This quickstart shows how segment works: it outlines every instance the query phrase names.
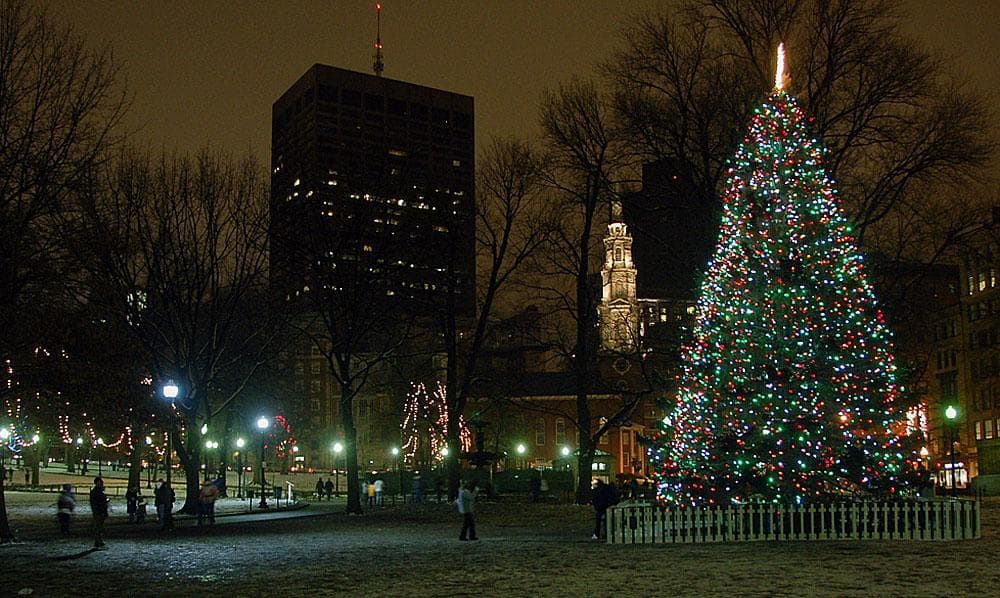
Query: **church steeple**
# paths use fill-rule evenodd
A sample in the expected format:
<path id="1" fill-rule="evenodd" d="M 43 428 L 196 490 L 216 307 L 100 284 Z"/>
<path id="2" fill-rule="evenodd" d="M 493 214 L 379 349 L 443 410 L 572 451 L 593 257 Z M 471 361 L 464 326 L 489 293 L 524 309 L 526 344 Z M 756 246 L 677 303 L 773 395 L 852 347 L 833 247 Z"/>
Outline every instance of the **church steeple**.
<path id="1" fill-rule="evenodd" d="M 636 350 L 639 330 L 639 312 L 636 294 L 636 276 L 637 272 L 632 259 L 632 238 L 626 225 L 622 220 L 620 202 L 614 201 L 611 207 L 611 216 L 607 235 L 604 239 L 605 251 L 605 262 L 601 272 L 603 281 L 601 302 L 598 308 L 602 348 L 609 351 L 630 353 Z"/>

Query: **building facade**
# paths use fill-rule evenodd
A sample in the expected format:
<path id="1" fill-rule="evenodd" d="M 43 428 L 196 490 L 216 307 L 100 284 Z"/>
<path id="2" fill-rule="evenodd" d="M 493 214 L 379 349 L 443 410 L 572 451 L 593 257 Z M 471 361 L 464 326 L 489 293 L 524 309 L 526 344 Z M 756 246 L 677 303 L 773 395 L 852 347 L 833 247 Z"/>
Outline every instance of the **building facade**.
<path id="1" fill-rule="evenodd" d="M 363 263 L 369 283 L 404 306 L 438 304 L 451 292 L 458 310 L 468 313 L 474 306 L 475 254 L 475 167 L 474 102 L 472 97 L 409 83 L 317 64 L 300 77 L 272 106 L 271 247 L 271 287 L 278 295 L 290 300 L 321 284 L 335 287 L 345 279 L 342 275 Z"/>

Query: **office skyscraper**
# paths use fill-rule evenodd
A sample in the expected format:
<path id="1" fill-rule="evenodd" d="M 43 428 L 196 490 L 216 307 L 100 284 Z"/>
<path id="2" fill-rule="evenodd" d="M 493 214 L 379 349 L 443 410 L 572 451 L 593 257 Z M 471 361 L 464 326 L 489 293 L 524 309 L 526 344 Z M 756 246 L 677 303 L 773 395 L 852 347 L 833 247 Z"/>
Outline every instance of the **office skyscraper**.
<path id="1" fill-rule="evenodd" d="M 274 103 L 272 112 L 271 287 L 288 300 L 323 285 L 342 285 L 347 278 L 337 274 L 353 269 L 370 276 L 352 278 L 352 285 L 361 280 L 399 305 L 421 308 L 443 305 L 449 290 L 454 290 L 455 308 L 464 313 L 473 310 L 475 297 L 475 195 L 474 102 L 472 97 L 319 64 L 313 66 Z"/>

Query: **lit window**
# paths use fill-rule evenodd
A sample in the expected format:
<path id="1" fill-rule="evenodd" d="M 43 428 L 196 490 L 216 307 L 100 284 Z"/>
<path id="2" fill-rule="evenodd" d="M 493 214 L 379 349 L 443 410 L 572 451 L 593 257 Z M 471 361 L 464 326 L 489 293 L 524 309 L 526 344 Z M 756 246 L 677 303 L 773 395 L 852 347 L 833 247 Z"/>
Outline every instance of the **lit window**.
<path id="1" fill-rule="evenodd" d="M 992 439 L 994 436 L 994 420 L 986 420 L 984 423 L 985 427 L 984 434 L 985 439 Z"/>
<path id="2" fill-rule="evenodd" d="M 298 178 L 297 177 L 293 183 L 293 186 L 299 186 L 301 182 L 302 181 Z"/>
<path id="3" fill-rule="evenodd" d="M 982 440 L 983 434 L 983 429 L 982 422 L 977 421 L 974 425 L 975 435 L 975 440 Z"/>
<path id="4" fill-rule="evenodd" d="M 461 165 L 461 161 L 459 160 L 453 160 L 452 163 L 453 167 L 460 167 Z"/>
<path id="5" fill-rule="evenodd" d="M 565 420 L 562 418 L 557 418 L 555 421 L 555 442 L 560 445 L 565 444 L 566 440 Z"/>

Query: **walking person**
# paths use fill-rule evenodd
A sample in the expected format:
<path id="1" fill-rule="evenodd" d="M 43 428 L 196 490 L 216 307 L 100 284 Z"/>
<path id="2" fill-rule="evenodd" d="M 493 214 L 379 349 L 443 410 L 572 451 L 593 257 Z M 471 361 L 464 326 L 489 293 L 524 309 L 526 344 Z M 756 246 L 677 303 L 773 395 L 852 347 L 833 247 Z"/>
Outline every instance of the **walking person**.
<path id="1" fill-rule="evenodd" d="M 372 509 L 375 505 L 376 497 L 375 482 L 370 480 L 362 483 L 365 490 L 367 497 L 366 502 L 368 509 Z"/>
<path id="2" fill-rule="evenodd" d="M 102 477 L 97 477 L 94 481 L 94 485 L 89 494 L 89 501 L 94 523 L 94 531 L 95 535 L 94 548 L 101 549 L 105 547 L 103 537 L 104 525 L 109 513 L 109 504 L 110 500 L 107 496 L 104 489 L 104 483 Z"/>
<path id="3" fill-rule="evenodd" d="M 332 478 L 328 478 L 325 484 L 325 489 L 327 500 L 332 500 L 333 495 L 334 491 L 334 484 Z"/>
<path id="4" fill-rule="evenodd" d="M 57 518 L 59 523 L 61 536 L 70 536 L 70 523 L 72 514 L 75 509 L 76 503 L 73 491 L 73 486 L 70 484 L 64 484 L 57 500 Z"/>
<path id="5" fill-rule="evenodd" d="M 314 494 L 317 500 L 322 500 L 324 494 L 325 488 L 322 477 L 320 477 L 316 483 L 315 490 Z"/>
<path id="6" fill-rule="evenodd" d="M 463 480 L 460 485 L 459 492 L 455 502 L 459 512 L 463 517 L 463 521 L 461 530 L 459 540 L 463 541 L 470 540 L 474 541 L 478 540 L 476 532 L 474 517 L 476 494 L 476 483 L 473 481 L 467 485 Z"/>
<path id="7" fill-rule="evenodd" d="M 592 537 L 593 540 L 599 540 L 602 536 L 606 536 L 606 519 L 607 509 L 618 502 L 617 495 L 614 487 L 606 484 L 603 480 L 597 479 L 592 490 L 591 503 L 595 510 L 595 525 Z"/>
<path id="8" fill-rule="evenodd" d="M 207 519 L 209 524 L 214 524 L 215 521 L 214 510 L 215 503 L 220 493 L 216 484 L 206 479 L 202 485 L 199 495 L 199 509 L 197 525 L 201 527 L 203 519 Z"/>

